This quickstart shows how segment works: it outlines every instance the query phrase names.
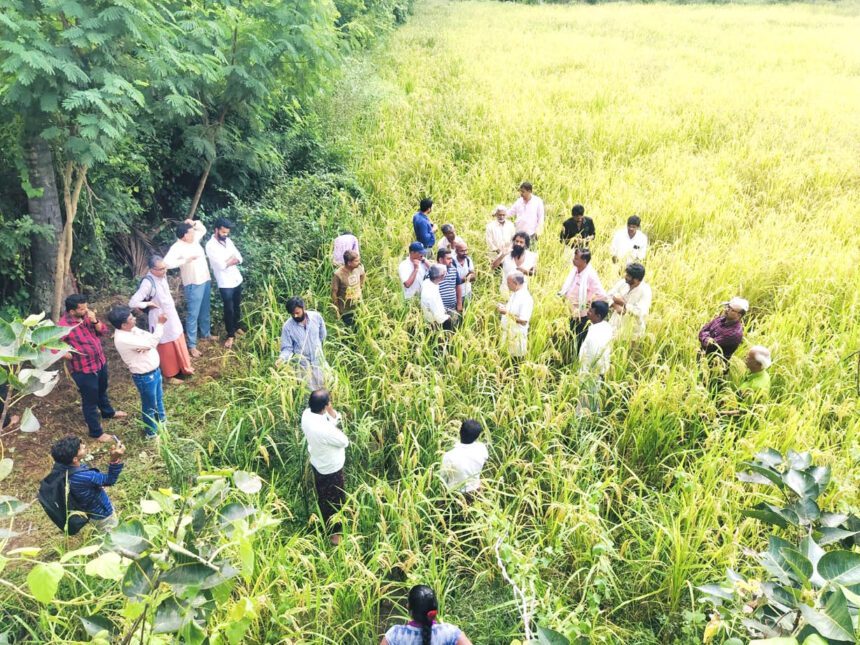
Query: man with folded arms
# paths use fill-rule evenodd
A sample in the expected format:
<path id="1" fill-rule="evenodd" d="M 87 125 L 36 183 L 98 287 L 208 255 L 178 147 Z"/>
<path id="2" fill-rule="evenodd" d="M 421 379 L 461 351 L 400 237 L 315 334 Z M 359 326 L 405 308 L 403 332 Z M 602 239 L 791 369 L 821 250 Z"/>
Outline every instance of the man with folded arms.
<path id="1" fill-rule="evenodd" d="M 192 357 L 200 357 L 201 353 L 197 348 L 198 330 L 203 340 L 212 340 L 211 333 L 210 306 L 211 278 L 204 251 L 200 241 L 206 233 L 206 227 L 198 220 L 187 219 L 176 227 L 177 241 L 172 245 L 163 259 L 164 264 L 168 270 L 179 268 L 182 281 L 187 310 L 185 327 L 188 349 Z"/>
<path id="2" fill-rule="evenodd" d="M 131 373 L 133 381 L 141 397 L 141 408 L 146 440 L 157 437 L 158 424 L 166 421 L 163 399 L 162 378 L 160 367 L 160 358 L 157 348 L 164 332 L 164 325 L 168 317 L 164 312 L 159 315 L 155 329 L 151 333 L 143 330 L 136 326 L 136 321 L 129 307 L 121 306 L 112 309 L 108 314 L 108 319 L 115 328 L 114 341 L 117 351 Z"/>
<path id="3" fill-rule="evenodd" d="M 241 306 L 243 278 L 238 266 L 243 262 L 242 256 L 230 238 L 230 231 L 234 226 L 232 222 L 224 218 L 219 218 L 215 223 L 213 234 L 205 246 L 205 251 L 210 263 L 222 301 L 224 322 L 227 337 L 223 347 L 230 349 L 233 345 L 237 333 L 243 333 L 239 327 L 241 316 L 240 310 Z"/>

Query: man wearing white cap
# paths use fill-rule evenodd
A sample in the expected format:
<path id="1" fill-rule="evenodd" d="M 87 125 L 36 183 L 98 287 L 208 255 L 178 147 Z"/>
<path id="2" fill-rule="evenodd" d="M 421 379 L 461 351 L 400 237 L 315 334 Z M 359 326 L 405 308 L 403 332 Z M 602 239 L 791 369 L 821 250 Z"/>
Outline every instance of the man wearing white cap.
<path id="1" fill-rule="evenodd" d="M 750 348 L 745 360 L 746 365 L 749 371 L 742 380 L 739 386 L 739 392 L 745 400 L 754 400 L 768 397 L 770 388 L 770 376 L 767 370 L 772 363 L 771 353 L 769 349 L 759 344 Z"/>
<path id="2" fill-rule="evenodd" d="M 705 355 L 716 355 L 725 361 L 727 366 L 728 361 L 743 341 L 743 317 L 750 307 L 748 301 L 739 297 L 733 297 L 725 306 L 724 313 L 714 318 L 701 329 L 698 336 L 701 350 Z"/>

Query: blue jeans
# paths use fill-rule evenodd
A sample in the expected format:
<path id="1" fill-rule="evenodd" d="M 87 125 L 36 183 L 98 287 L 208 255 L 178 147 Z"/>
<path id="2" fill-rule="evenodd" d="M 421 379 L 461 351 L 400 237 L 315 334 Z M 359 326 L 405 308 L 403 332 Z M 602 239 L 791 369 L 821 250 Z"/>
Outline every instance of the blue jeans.
<path id="1" fill-rule="evenodd" d="M 77 385 L 81 395 L 82 412 L 88 427 L 90 438 L 99 438 L 103 433 L 101 419 L 113 418 L 115 412 L 109 400 L 107 392 L 108 386 L 108 369 L 106 363 L 98 372 L 92 373 L 71 372 L 71 376 Z"/>
<path id="2" fill-rule="evenodd" d="M 151 372 L 144 374 L 132 374 L 132 378 L 139 392 L 141 399 L 142 418 L 148 436 L 155 436 L 157 429 L 157 423 L 166 421 L 166 417 L 163 400 L 162 379 L 161 368 L 157 368 Z"/>
<path id="3" fill-rule="evenodd" d="M 209 281 L 199 285 L 184 285 L 184 293 L 187 309 L 185 331 L 187 336 L 189 349 L 195 348 L 197 343 L 198 324 L 201 336 L 206 337 L 211 336 L 210 307 L 210 294 L 211 286 Z"/>

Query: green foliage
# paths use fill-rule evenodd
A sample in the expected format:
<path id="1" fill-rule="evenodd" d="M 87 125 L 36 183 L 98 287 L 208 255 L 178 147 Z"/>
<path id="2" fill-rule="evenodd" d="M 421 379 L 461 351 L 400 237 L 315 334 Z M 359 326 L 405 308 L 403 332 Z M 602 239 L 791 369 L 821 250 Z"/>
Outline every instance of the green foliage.
<path id="1" fill-rule="evenodd" d="M 736 633 L 741 628 L 750 635 L 769 638 L 768 643 L 798 643 L 794 636 L 807 635 L 804 645 L 815 635 L 829 643 L 855 642 L 857 631 L 850 616 L 857 613 L 860 588 L 860 554 L 848 549 L 860 545 L 860 519 L 856 515 L 820 511 L 818 500 L 830 483 L 831 469 L 814 465 L 810 453 L 789 451 L 785 457 L 773 448 L 755 454 L 754 460 L 742 464 L 743 471 L 738 474 L 740 481 L 772 487 L 782 496 L 782 502 L 777 504 L 762 502 L 743 514 L 787 531 L 789 540 L 771 534 L 767 549 L 758 554 L 758 563 L 766 573 L 764 579 L 745 577 L 729 569 L 727 584 L 698 587 L 706 601 L 712 604 L 718 621 L 724 621 L 728 633 Z M 822 547 L 836 544 L 843 548 L 827 551 Z"/>

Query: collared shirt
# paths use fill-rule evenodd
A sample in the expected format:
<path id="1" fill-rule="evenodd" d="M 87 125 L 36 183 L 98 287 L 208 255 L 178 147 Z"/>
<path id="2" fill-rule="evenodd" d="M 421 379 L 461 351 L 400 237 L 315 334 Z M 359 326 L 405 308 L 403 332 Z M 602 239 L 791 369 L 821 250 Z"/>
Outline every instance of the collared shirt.
<path id="1" fill-rule="evenodd" d="M 333 275 L 333 288 L 336 292 L 336 299 L 335 306 L 339 313 L 342 314 L 355 308 L 362 297 L 362 289 L 361 282 L 365 272 L 364 265 L 360 264 L 354 269 L 350 269 L 343 265 L 335 271 Z"/>
<path id="2" fill-rule="evenodd" d="M 743 324 L 741 319 L 732 323 L 726 320 L 725 315 L 719 315 L 701 328 L 698 336 L 701 348 L 706 354 L 717 353 L 721 352 L 723 358 L 727 360 L 732 356 L 743 340 Z M 713 343 L 708 342 L 708 338 L 713 339 Z"/>
<path id="3" fill-rule="evenodd" d="M 563 222 L 563 227 L 560 236 L 561 243 L 576 247 L 577 246 L 585 246 L 582 241 L 588 238 L 593 238 L 596 234 L 594 224 L 592 218 L 588 217 L 583 217 L 582 225 L 578 226 L 574 218 L 572 216 Z"/>
<path id="4" fill-rule="evenodd" d="M 535 270 L 538 258 L 537 252 L 526 249 L 521 259 L 521 264 L 518 265 L 515 259 L 508 253 L 502 261 L 501 270 L 501 276 L 500 291 L 506 298 L 509 294 L 509 290 L 507 286 L 507 276 L 511 273 L 518 270 L 527 276 L 525 280 L 528 280 L 528 272 Z"/>
<path id="5" fill-rule="evenodd" d="M 497 255 L 503 252 L 509 252 L 512 244 L 512 239 L 516 233 L 516 229 L 514 223 L 506 219 L 502 225 L 495 218 L 486 225 L 485 232 L 485 239 L 488 249 Z"/>
<path id="6" fill-rule="evenodd" d="M 145 374 L 151 372 L 160 366 L 160 360 L 157 347 L 164 333 L 164 327 L 163 323 L 157 323 L 153 333 L 147 332 L 137 327 L 127 331 L 119 329 L 115 332 L 114 341 L 118 353 L 129 369 L 132 374 Z"/>
<path id="7" fill-rule="evenodd" d="M 454 243 L 450 243 L 447 238 L 443 236 L 439 243 L 438 248 L 442 249 L 451 247 L 452 253 L 454 250 L 454 245 L 458 243 L 465 243 L 465 241 L 460 235 L 455 235 Z"/>
<path id="8" fill-rule="evenodd" d="M 612 297 L 618 297 L 624 300 L 624 309 L 622 314 L 613 313 L 610 322 L 617 336 L 629 333 L 632 339 L 640 339 L 645 335 L 646 321 L 652 301 L 652 293 L 650 285 L 643 281 L 632 290 L 625 280 L 621 278 L 608 292 L 607 302 L 612 306 Z"/>
<path id="9" fill-rule="evenodd" d="M 58 320 L 58 326 L 74 327 L 62 340 L 75 350 L 69 363 L 69 371 L 86 374 L 98 372 L 105 364 L 106 360 L 101 340 L 103 333 L 88 317 L 78 320 L 68 312 Z"/>
<path id="10" fill-rule="evenodd" d="M 610 368 L 610 349 L 613 331 L 609 323 L 605 320 L 589 326 L 586 337 L 579 350 L 580 373 L 598 375 L 605 375 Z"/>
<path id="11" fill-rule="evenodd" d="M 425 213 L 418 211 L 413 216 L 413 226 L 416 240 L 420 241 L 426 248 L 432 248 L 435 244 L 435 235 L 432 230 L 432 224 L 429 218 Z"/>
<path id="12" fill-rule="evenodd" d="M 78 509 L 86 513 L 90 519 L 98 520 L 106 518 L 113 514 L 113 507 L 104 487 L 114 485 L 124 467 L 124 463 L 110 463 L 106 474 L 101 473 L 97 468 L 84 465 L 74 466 L 68 466 L 61 464 L 54 464 L 68 471 L 69 493 L 73 495 Z"/>
<path id="13" fill-rule="evenodd" d="M 768 370 L 761 370 L 758 372 L 748 372 L 743 378 L 739 386 L 739 391 L 748 399 L 752 400 L 761 399 L 765 399 L 769 396 L 771 379 Z"/>
<path id="14" fill-rule="evenodd" d="M 229 237 L 223 242 L 217 239 L 217 235 L 213 234 L 207 242 L 205 247 L 205 251 L 208 258 L 218 287 L 223 289 L 234 288 L 240 285 L 243 280 L 238 264 L 227 266 L 228 260 L 232 257 L 236 258 L 241 265 L 243 258 L 233 242 Z"/>
<path id="15" fill-rule="evenodd" d="M 311 464 L 320 475 L 327 475 L 335 473 L 343 468 L 345 461 L 345 449 L 350 444 L 347 436 L 337 427 L 340 417 L 333 418 L 328 413 L 316 414 L 306 407 L 301 418 L 301 428 L 306 440 Z"/>
<path id="16" fill-rule="evenodd" d="M 346 251 L 360 252 L 359 243 L 358 239 L 353 234 L 344 234 L 335 238 L 333 244 L 332 261 L 334 265 L 341 266 L 345 264 L 343 256 Z"/>
<path id="17" fill-rule="evenodd" d="M 138 308 L 143 309 L 146 302 L 153 302 L 158 306 L 146 308 L 150 331 L 154 333 L 160 315 L 164 313 L 167 317 L 160 343 L 164 344 L 173 342 L 183 334 L 183 328 L 170 289 L 168 281 L 165 277 L 158 277 L 150 272 L 141 281 L 138 289 L 130 299 L 128 306 L 132 308 Z"/>
<path id="18" fill-rule="evenodd" d="M 474 264 L 471 258 L 467 255 L 462 264 L 455 255 L 452 261 L 452 264 L 456 269 L 463 287 L 462 294 L 464 299 L 472 294 L 472 283 L 466 281 L 466 278 L 469 274 L 474 272 Z"/>
<path id="19" fill-rule="evenodd" d="M 515 217 L 516 230 L 526 232 L 531 236 L 542 233 L 545 215 L 544 203 L 542 199 L 533 194 L 527 203 L 521 196 L 512 206 L 508 214 Z"/>
<path id="20" fill-rule="evenodd" d="M 534 300 L 528 289 L 526 283 L 517 291 L 511 293 L 506 306 L 508 315 L 502 316 L 501 324 L 509 351 L 514 356 L 525 356 L 527 349 L 527 337 L 534 306 Z M 517 319 L 527 321 L 524 325 L 518 324 Z"/>
<path id="21" fill-rule="evenodd" d="M 488 458 L 488 452 L 486 447 L 482 442 L 476 441 L 469 444 L 457 442 L 454 447 L 443 455 L 442 461 L 441 474 L 449 490 L 458 490 L 464 492 L 474 492 L 480 488 L 480 473 Z"/>
<path id="22" fill-rule="evenodd" d="M 427 322 L 440 324 L 448 320 L 450 316 L 446 311 L 440 292 L 439 285 L 428 278 L 424 283 L 421 290 L 420 302 L 425 319 Z"/>
<path id="23" fill-rule="evenodd" d="M 605 300 L 606 294 L 595 270 L 589 264 L 580 272 L 575 266 L 569 273 L 560 291 L 568 300 L 573 318 L 581 318 L 585 316 L 591 302 L 598 299 Z"/>
<path id="24" fill-rule="evenodd" d="M 163 259 L 165 266 L 169 269 L 179 268 L 183 286 L 198 285 L 209 282 L 211 278 L 204 251 L 200 241 L 206 233 L 206 227 L 198 220 L 193 223 L 193 241 L 189 243 L 179 239 L 172 245 Z"/>
<path id="25" fill-rule="evenodd" d="M 457 286 L 461 285 L 462 281 L 456 268 L 453 263 L 447 266 L 446 276 L 438 286 L 442 301 L 446 309 L 456 309 L 457 299 Z"/>
<path id="26" fill-rule="evenodd" d="M 411 259 L 408 257 L 400 263 L 398 267 L 398 273 L 405 300 L 410 300 L 413 296 L 421 291 L 422 284 L 428 270 L 426 262 L 420 262 L 417 269 L 415 279 L 408 288 L 404 284 L 412 274 L 414 267 Z"/>
<path id="27" fill-rule="evenodd" d="M 279 358 L 285 361 L 296 355 L 300 357 L 300 362 L 307 362 L 313 365 L 321 366 L 324 359 L 322 351 L 322 343 L 328 334 L 322 317 L 317 311 L 305 310 L 306 317 L 305 324 L 297 322 L 290 316 L 283 326 L 280 344 L 281 349 Z"/>
<path id="28" fill-rule="evenodd" d="M 610 255 L 625 264 L 630 262 L 643 261 L 646 256 L 648 245 L 648 238 L 641 230 L 637 230 L 633 238 L 629 237 L 626 227 L 615 232 L 610 247 Z"/>

